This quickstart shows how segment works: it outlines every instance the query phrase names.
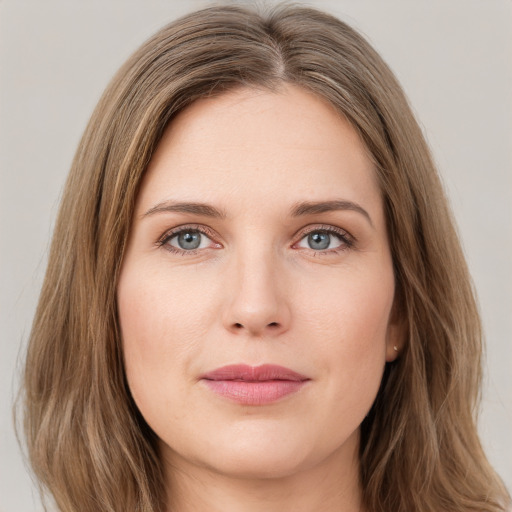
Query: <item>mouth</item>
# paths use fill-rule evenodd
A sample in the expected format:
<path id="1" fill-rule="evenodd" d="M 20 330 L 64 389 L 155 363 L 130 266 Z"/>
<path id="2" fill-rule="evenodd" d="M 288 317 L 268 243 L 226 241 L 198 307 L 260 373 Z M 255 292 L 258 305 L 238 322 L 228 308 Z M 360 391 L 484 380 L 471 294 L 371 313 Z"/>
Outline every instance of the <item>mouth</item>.
<path id="1" fill-rule="evenodd" d="M 265 405 L 279 400 L 300 390 L 311 379 L 290 369 L 280 366 L 267 364 L 254 367 L 247 365 L 231 365 L 222 367 L 202 375 L 200 380 L 212 391 L 218 395 L 243 405 Z"/>

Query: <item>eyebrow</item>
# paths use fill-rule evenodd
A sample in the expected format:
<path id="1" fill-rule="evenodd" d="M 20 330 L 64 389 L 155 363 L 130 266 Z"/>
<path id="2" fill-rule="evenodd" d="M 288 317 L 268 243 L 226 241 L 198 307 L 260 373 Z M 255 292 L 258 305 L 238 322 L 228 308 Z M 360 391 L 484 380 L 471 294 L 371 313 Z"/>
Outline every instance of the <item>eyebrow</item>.
<path id="1" fill-rule="evenodd" d="M 304 202 L 296 203 L 291 209 L 291 216 L 296 217 L 311 215 L 335 211 L 346 210 L 355 211 L 361 214 L 368 220 L 369 224 L 373 227 L 373 222 L 368 212 L 358 204 L 351 201 L 343 200 L 329 200 L 331 201 L 311 202 Z M 145 212 L 142 216 L 144 218 L 159 213 L 169 212 L 194 214 L 207 217 L 223 219 L 227 216 L 224 211 L 205 203 L 193 202 L 184 202 L 164 201 L 154 206 Z"/>
<path id="2" fill-rule="evenodd" d="M 226 216 L 225 212 L 205 203 L 191 202 L 184 202 L 164 201 L 154 206 L 145 212 L 142 216 L 144 218 L 158 213 L 169 212 L 194 214 L 207 217 L 224 219 Z"/>
<path id="3" fill-rule="evenodd" d="M 301 202 L 294 205 L 291 210 L 291 215 L 295 217 L 303 216 L 342 210 L 348 210 L 358 212 L 364 216 L 372 227 L 374 227 L 371 217 L 365 209 L 356 203 L 346 200 L 329 200 L 331 201 L 311 202 Z"/>

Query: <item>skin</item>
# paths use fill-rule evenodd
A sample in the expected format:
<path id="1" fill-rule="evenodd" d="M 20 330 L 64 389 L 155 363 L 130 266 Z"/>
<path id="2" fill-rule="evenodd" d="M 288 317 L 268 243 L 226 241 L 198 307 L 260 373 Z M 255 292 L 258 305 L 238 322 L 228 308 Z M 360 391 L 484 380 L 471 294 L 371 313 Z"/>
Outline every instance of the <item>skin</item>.
<path id="1" fill-rule="evenodd" d="M 195 102 L 172 121 L 160 142 L 145 175 L 136 204 L 132 229 L 120 276 L 118 302 L 127 377 L 133 397 L 144 418 L 158 436 L 169 490 L 168 511 L 362 511 L 358 471 L 359 427 L 375 399 L 386 362 L 394 360 L 401 330 L 393 312 L 394 278 L 381 195 L 373 167 L 360 138 L 346 120 L 323 100 L 295 86 L 285 85 L 278 92 L 240 89 Z M 214 394 L 199 377 L 204 373 L 226 365 L 243 363 L 255 366 L 266 363 L 282 365 L 311 379 L 297 392 L 265 406 L 243 405 Z M 290 213 L 299 202 L 349 201 L 358 206 L 296 216 Z M 190 252 L 180 248 L 175 227 L 207 230 L 199 249 Z M 164 207 L 176 202 L 206 203 L 223 212 L 223 218 L 210 217 L 207 211 L 166 211 Z M 328 249 L 310 248 L 308 233 L 329 229 L 338 230 L 327 237 Z"/>

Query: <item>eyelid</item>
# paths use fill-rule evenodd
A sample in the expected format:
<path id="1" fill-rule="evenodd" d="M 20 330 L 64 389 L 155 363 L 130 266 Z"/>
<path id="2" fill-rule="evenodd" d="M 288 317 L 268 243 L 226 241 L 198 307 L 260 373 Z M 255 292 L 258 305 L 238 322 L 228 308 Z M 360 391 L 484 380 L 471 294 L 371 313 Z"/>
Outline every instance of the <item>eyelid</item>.
<path id="1" fill-rule="evenodd" d="M 316 251 L 312 249 L 310 250 L 320 254 L 327 254 L 330 252 L 338 252 L 352 248 L 353 248 L 357 240 L 354 236 L 344 229 L 336 226 L 323 224 L 319 224 L 315 225 L 311 225 L 301 229 L 294 237 L 295 242 L 292 245 L 292 247 L 296 246 L 303 238 L 314 232 L 323 232 L 337 236 L 345 243 L 341 247 Z"/>
<path id="2" fill-rule="evenodd" d="M 205 250 L 203 249 L 194 249 L 186 251 L 167 244 L 167 242 L 180 233 L 184 231 L 196 231 L 201 233 L 218 246 L 221 247 L 220 243 L 215 240 L 219 238 L 217 233 L 207 226 L 199 224 L 185 224 L 176 226 L 166 231 L 160 236 L 156 242 L 156 246 L 161 247 L 167 245 L 166 249 L 173 252 L 192 254 L 199 250 Z"/>
<path id="3" fill-rule="evenodd" d="M 317 251 L 310 249 L 316 253 L 326 254 L 339 252 L 353 248 L 357 240 L 353 235 L 346 230 L 336 226 L 324 224 L 317 224 L 304 227 L 295 234 L 293 238 L 295 240 L 292 245 L 292 249 L 305 237 L 314 232 L 323 232 L 335 235 L 343 241 L 343 245 L 336 248 Z M 155 243 L 159 247 L 167 246 L 166 249 L 170 251 L 182 254 L 186 253 L 190 255 L 205 249 L 183 250 L 167 244 L 168 241 L 181 232 L 189 230 L 200 232 L 213 242 L 218 248 L 222 248 L 222 244 L 216 241 L 220 238 L 216 232 L 207 226 L 200 224 L 183 224 L 172 228 L 164 232 Z"/>

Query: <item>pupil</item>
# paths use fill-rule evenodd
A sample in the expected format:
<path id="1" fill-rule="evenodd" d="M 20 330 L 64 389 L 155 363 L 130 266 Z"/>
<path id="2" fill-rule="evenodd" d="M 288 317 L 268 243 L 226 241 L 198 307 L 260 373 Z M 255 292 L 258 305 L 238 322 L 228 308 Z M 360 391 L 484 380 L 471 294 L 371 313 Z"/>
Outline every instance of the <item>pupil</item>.
<path id="1" fill-rule="evenodd" d="M 185 232 L 178 235 L 178 243 L 181 248 L 187 250 L 192 250 L 198 248 L 200 244 L 200 232 Z"/>
<path id="2" fill-rule="evenodd" d="M 328 248 L 330 243 L 330 235 L 326 233 L 313 233 L 308 236 L 308 244 L 312 249 L 323 250 Z"/>

